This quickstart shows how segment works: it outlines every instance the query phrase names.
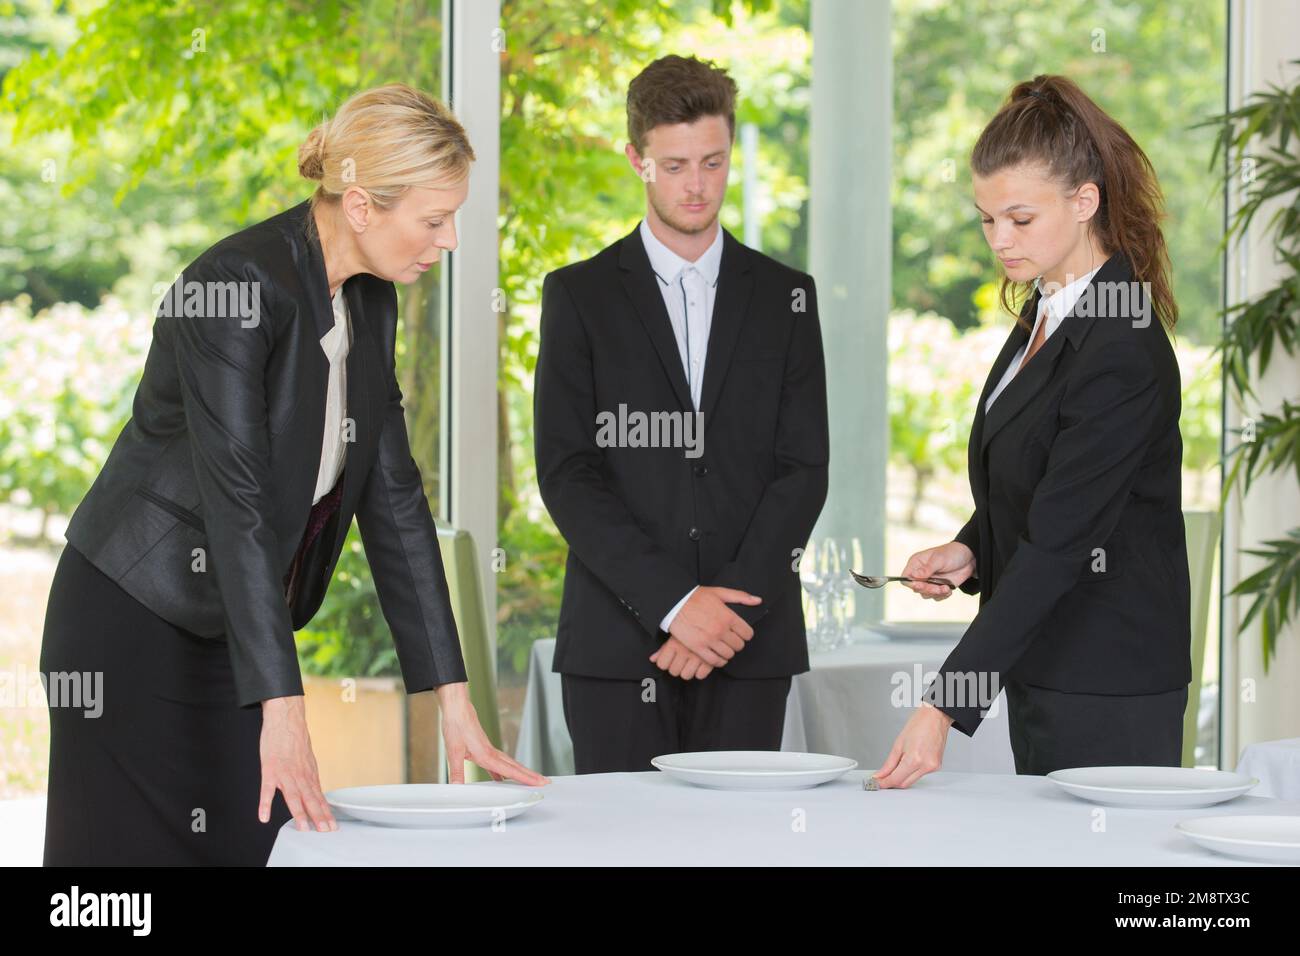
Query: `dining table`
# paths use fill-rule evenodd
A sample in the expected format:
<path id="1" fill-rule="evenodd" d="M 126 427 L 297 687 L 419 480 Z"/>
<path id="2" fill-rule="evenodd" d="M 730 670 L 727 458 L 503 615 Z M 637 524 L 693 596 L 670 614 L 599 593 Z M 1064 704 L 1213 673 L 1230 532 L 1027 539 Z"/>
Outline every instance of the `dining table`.
<path id="1" fill-rule="evenodd" d="M 329 832 L 298 831 L 291 820 L 279 831 L 268 866 L 603 867 L 932 866 L 1264 866 L 1199 847 L 1174 829 L 1178 821 L 1212 815 L 1300 815 L 1300 802 L 1246 795 L 1209 807 L 1189 809 L 1137 809 L 1103 806 L 1068 794 L 1046 776 L 936 771 L 905 789 L 865 790 L 860 768 L 819 786 L 805 789 L 737 791 L 696 786 L 659 771 L 558 776 L 539 789 L 499 781 L 458 785 L 542 792 L 543 798 L 517 817 L 455 828 L 412 829 L 382 826 L 353 819 L 336 810 L 339 828 Z"/>

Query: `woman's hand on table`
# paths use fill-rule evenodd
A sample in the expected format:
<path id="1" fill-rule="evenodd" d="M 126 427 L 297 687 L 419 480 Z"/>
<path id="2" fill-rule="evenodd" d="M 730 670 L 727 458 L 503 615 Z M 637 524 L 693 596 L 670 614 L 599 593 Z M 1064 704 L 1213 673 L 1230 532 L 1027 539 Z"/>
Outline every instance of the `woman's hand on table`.
<path id="1" fill-rule="evenodd" d="M 469 697 L 467 682 L 441 684 L 436 690 L 442 717 L 442 732 L 445 743 L 451 783 L 464 783 L 464 762 L 467 758 L 489 773 L 494 781 L 508 779 L 532 786 L 550 784 L 549 778 L 527 768 L 493 746 L 481 726 Z"/>
<path id="2" fill-rule="evenodd" d="M 926 774 L 940 769 L 948 732 L 954 719 L 927 702 L 916 709 L 896 739 L 884 764 L 872 776 L 878 781 L 880 789 L 895 788 L 906 788 Z"/>
<path id="3" fill-rule="evenodd" d="M 305 714 L 305 698 L 300 695 L 262 700 L 262 726 L 260 742 L 261 774 L 261 788 L 258 813 L 260 822 L 268 822 L 276 789 L 280 790 L 299 830 L 338 830 L 338 825 L 321 790 L 318 770 L 309 738 Z"/>
<path id="4" fill-rule="evenodd" d="M 910 557 L 901 574 L 916 579 L 931 577 L 942 577 L 951 581 L 954 587 L 959 586 L 976 572 L 976 558 L 970 548 L 958 541 L 953 541 L 943 545 L 917 552 Z M 911 589 L 926 599 L 943 600 L 951 595 L 953 589 L 946 586 L 926 583 L 921 579 L 902 583 Z"/>
<path id="5" fill-rule="evenodd" d="M 714 668 L 671 635 L 649 659 L 653 663 L 673 676 L 686 680 L 705 678 Z"/>

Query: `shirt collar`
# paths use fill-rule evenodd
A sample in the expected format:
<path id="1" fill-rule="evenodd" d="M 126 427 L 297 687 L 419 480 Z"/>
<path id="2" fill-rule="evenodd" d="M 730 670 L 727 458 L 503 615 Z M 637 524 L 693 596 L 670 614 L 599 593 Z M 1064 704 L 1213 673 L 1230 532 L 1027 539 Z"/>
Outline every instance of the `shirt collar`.
<path id="1" fill-rule="evenodd" d="M 1048 326 L 1047 330 L 1048 334 L 1055 330 L 1071 311 L 1101 266 L 1057 289 L 1050 295 L 1040 297 L 1038 311 L 1040 315 L 1046 310 Z M 1041 275 L 1035 282 L 1035 289 L 1041 293 L 1045 289 Z"/>
<path id="2" fill-rule="evenodd" d="M 713 242 L 697 260 L 692 262 L 681 257 L 658 239 L 649 227 L 647 221 L 643 218 L 638 228 L 652 268 L 661 281 L 667 284 L 674 283 L 684 268 L 691 265 L 701 274 L 709 285 L 716 285 L 719 271 L 723 244 L 723 231 L 719 223 Z"/>

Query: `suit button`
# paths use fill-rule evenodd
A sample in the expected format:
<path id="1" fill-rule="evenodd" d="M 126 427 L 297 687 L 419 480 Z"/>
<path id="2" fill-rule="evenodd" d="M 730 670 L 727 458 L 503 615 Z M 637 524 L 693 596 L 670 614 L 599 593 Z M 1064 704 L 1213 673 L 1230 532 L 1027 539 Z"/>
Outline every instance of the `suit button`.
<path id="1" fill-rule="evenodd" d="M 694 467 L 694 473 L 696 476 L 703 477 L 708 473 L 708 469 L 706 465 L 702 464 L 699 464 Z"/>
<path id="2" fill-rule="evenodd" d="M 688 533 L 688 537 L 690 540 L 697 541 L 701 538 L 701 532 L 697 527 L 692 527 Z"/>

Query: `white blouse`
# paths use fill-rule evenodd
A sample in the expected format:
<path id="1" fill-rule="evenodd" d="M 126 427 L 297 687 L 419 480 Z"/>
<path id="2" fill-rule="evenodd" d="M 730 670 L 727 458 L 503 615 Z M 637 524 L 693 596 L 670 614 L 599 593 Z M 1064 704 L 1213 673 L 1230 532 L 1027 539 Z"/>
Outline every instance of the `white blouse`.
<path id="1" fill-rule="evenodd" d="M 1019 350 L 1008 366 L 1001 379 L 986 401 L 985 413 L 1019 370 L 1030 343 L 1034 341 L 1040 324 L 1044 321 L 1045 313 L 1047 323 L 1044 335 L 1044 343 L 1056 330 L 1069 314 L 1100 267 L 1100 265 L 1089 273 L 1058 289 L 1049 296 L 1040 296 L 1035 324 L 1028 341 Z M 1036 282 L 1036 288 L 1042 289 L 1041 276 Z"/>
<path id="2" fill-rule="evenodd" d="M 313 501 L 313 505 L 332 489 L 342 471 L 346 454 L 343 427 L 346 414 L 346 358 L 350 349 L 352 334 L 349 311 L 342 285 L 332 300 L 335 326 L 319 341 L 328 358 L 330 366 L 326 398 L 325 422 L 321 458 Z"/>

